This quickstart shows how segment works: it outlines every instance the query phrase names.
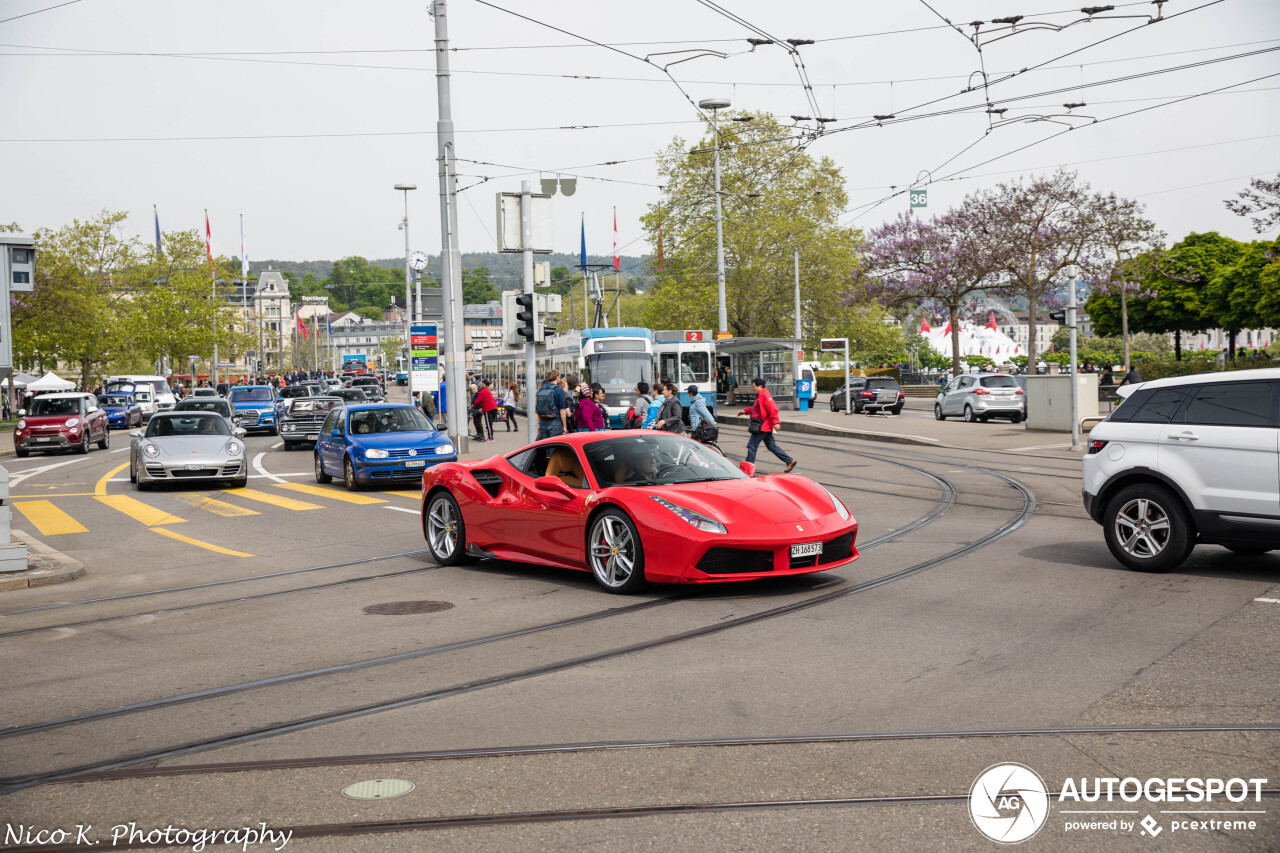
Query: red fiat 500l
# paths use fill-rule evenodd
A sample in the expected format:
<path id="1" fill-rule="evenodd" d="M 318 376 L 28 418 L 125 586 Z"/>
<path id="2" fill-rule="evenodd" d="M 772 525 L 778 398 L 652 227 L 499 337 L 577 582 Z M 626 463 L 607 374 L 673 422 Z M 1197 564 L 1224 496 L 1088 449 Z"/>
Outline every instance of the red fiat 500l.
<path id="1" fill-rule="evenodd" d="M 27 457 L 33 449 L 41 451 L 71 449 L 86 455 L 94 441 L 100 449 L 108 449 L 110 438 L 107 413 L 101 409 L 95 397 L 85 393 L 57 393 L 44 395 L 33 399 L 30 410 L 19 410 L 20 419 L 14 431 L 15 452 L 18 457 Z"/>

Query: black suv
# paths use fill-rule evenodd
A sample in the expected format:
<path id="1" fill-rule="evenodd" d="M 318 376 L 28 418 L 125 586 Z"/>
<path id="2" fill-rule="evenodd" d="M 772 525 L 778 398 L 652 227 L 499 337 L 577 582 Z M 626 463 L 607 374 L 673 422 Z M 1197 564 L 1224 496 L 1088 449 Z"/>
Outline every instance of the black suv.
<path id="1" fill-rule="evenodd" d="M 898 381 L 890 376 L 874 376 L 872 377 L 855 377 L 850 380 L 853 397 L 853 412 L 861 413 L 866 402 L 875 398 L 877 391 L 891 389 L 897 391 L 898 403 L 887 410 L 894 414 L 900 414 L 905 402 L 905 395 Z M 847 406 L 845 389 L 841 388 L 832 394 L 830 401 L 831 412 L 843 411 Z"/>

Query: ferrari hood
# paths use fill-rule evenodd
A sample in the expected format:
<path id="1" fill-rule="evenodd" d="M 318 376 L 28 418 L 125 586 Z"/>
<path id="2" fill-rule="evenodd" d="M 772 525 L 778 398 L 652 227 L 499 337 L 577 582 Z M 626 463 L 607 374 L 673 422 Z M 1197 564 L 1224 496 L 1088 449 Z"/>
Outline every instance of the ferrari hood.
<path id="1" fill-rule="evenodd" d="M 738 524 L 770 525 L 822 518 L 834 512 L 832 504 L 819 487 L 800 477 L 778 475 L 737 480 L 718 481 L 656 487 L 644 491 L 659 495 L 686 508 L 725 522 L 731 521 Z"/>

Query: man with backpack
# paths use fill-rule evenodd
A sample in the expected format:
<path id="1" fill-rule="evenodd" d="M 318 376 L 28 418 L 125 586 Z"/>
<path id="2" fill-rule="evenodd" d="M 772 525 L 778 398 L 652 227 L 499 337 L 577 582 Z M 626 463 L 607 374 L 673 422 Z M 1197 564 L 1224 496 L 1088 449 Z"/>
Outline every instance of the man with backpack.
<path id="1" fill-rule="evenodd" d="M 557 383 L 559 376 L 558 370 L 553 369 L 548 372 L 544 384 L 540 386 L 535 398 L 535 410 L 538 420 L 538 440 L 563 434 L 568 431 L 566 422 L 569 406 L 568 398 L 565 392 Z"/>

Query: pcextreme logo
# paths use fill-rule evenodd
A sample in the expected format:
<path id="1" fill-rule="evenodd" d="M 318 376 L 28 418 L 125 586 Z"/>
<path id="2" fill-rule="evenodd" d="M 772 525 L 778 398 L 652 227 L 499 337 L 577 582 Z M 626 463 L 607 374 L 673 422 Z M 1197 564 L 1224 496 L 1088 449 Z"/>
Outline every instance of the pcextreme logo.
<path id="1" fill-rule="evenodd" d="M 1256 808 L 1262 801 L 1266 778 L 1187 778 L 1083 777 L 1065 779 L 1056 799 L 1064 833 L 1099 832 L 1155 838 L 1167 828 L 1174 835 L 1189 832 L 1251 832 L 1257 829 L 1259 818 L 1267 810 Z M 968 798 L 969 813 L 974 826 L 988 839 L 1004 844 L 1017 844 L 1034 836 L 1047 824 L 1053 799 L 1041 777 L 1029 767 L 1015 763 L 1000 763 L 987 768 L 975 779 Z M 1143 805 L 1150 811 L 1139 819 Z"/>

